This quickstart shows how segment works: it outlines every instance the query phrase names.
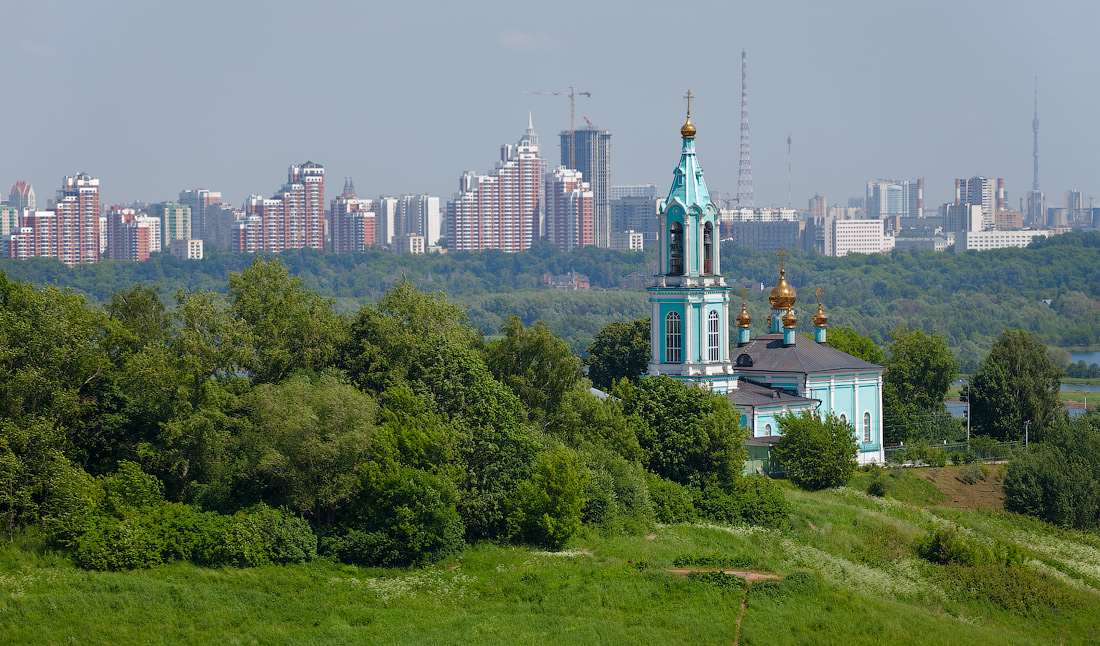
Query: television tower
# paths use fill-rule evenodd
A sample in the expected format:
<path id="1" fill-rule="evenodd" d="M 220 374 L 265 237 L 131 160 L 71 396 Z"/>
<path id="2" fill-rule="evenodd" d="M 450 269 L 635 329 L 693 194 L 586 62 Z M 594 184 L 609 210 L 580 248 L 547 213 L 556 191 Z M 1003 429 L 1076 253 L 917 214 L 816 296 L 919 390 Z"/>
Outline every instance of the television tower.
<path id="1" fill-rule="evenodd" d="M 737 201 L 740 208 L 753 208 L 754 204 L 749 147 L 749 135 L 747 89 L 747 74 L 746 53 L 743 48 L 742 53 L 742 100 L 741 123 L 740 162 L 739 172 Z"/>
<path id="2" fill-rule="evenodd" d="M 1035 81 L 1034 100 L 1035 102 L 1033 124 L 1034 142 L 1033 149 L 1033 191 L 1039 191 L 1039 153 L 1038 142 L 1039 122 L 1037 114 L 1037 70 L 1035 76 Z"/>

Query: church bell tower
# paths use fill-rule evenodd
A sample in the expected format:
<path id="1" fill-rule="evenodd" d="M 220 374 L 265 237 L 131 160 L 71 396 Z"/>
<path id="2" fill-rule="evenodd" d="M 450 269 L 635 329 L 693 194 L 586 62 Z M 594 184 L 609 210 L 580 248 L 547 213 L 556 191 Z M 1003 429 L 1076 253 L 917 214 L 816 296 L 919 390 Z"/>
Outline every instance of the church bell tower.
<path id="1" fill-rule="evenodd" d="M 721 394 L 736 388 L 738 375 L 731 361 L 728 319 L 729 288 L 721 274 L 718 244 L 718 210 L 711 200 L 695 152 L 696 127 L 691 123 L 690 102 L 692 97 L 690 90 L 685 97 L 688 101 L 686 121 L 680 130 L 682 145 L 680 162 L 674 171 L 672 186 L 659 211 L 659 268 L 654 285 L 647 289 L 651 308 L 651 357 L 648 373 L 692 381 Z"/>

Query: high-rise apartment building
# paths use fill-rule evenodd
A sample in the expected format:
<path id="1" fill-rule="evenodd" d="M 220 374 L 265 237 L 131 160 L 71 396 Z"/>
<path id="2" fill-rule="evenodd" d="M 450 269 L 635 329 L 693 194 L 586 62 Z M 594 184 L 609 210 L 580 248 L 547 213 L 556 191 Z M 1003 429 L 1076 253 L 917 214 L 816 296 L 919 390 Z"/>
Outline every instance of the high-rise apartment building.
<path id="1" fill-rule="evenodd" d="M 18 210 L 21 214 L 26 210 L 32 212 L 36 210 L 36 201 L 33 186 L 29 183 L 23 180 L 19 180 L 12 188 L 9 194 L 8 205 Z"/>
<path id="2" fill-rule="evenodd" d="M 106 217 L 107 223 L 107 246 L 104 254 L 106 258 L 117 260 L 142 261 L 147 259 L 151 253 L 160 249 L 159 219 L 139 214 L 135 209 L 116 206 L 109 209 Z"/>
<path id="3" fill-rule="evenodd" d="M 320 249 L 324 248 L 324 166 L 310 162 L 289 166 L 287 183 L 270 199 L 255 194 L 246 199 L 244 211 L 247 217 L 235 222 L 231 248 L 242 253 L 257 251 L 279 252 L 288 249 L 309 248 Z"/>
<path id="4" fill-rule="evenodd" d="M 466 251 L 498 249 L 508 252 L 528 250 L 539 230 L 543 162 L 540 156 L 537 134 L 529 120 L 527 131 L 516 144 L 507 144 L 501 147 L 501 159 L 493 170 L 484 176 L 468 171 L 461 176 L 459 190 L 448 204 L 446 234 L 452 251 Z"/>
<path id="5" fill-rule="evenodd" d="M 1042 191 L 1035 190 L 1027 192 L 1024 210 L 1025 219 L 1028 224 L 1034 227 L 1039 227 L 1046 226 L 1047 222 L 1045 203 L 1045 197 Z"/>
<path id="6" fill-rule="evenodd" d="M 441 235 L 442 222 L 438 197 L 423 194 L 421 195 L 405 195 L 398 199 L 396 207 L 395 221 L 397 225 L 397 235 L 415 235 L 423 237 L 427 246 L 436 245 Z"/>
<path id="7" fill-rule="evenodd" d="M 221 202 L 221 193 L 202 188 L 188 189 L 180 191 L 178 202 L 189 207 L 191 214 L 191 232 L 195 237 L 205 239 L 208 218 L 207 214 L 208 208 Z"/>
<path id="8" fill-rule="evenodd" d="M 10 235 L 19 233 L 21 225 L 22 211 L 13 206 L 5 205 L 0 205 L 0 236 Z"/>
<path id="9" fill-rule="evenodd" d="M 161 249 L 168 249 L 172 240 L 183 240 L 192 238 L 192 209 L 184 204 L 167 202 L 154 205 L 154 215 L 160 222 L 161 237 L 160 242 Z"/>
<path id="10" fill-rule="evenodd" d="M 576 170 L 580 171 L 586 182 L 590 185 L 594 198 L 594 225 L 596 246 L 606 248 L 610 247 L 611 221 L 610 209 L 611 149 L 611 131 L 597 129 L 591 125 L 586 128 L 560 132 L 561 148 L 560 164 L 568 168 L 572 159 Z"/>
<path id="11" fill-rule="evenodd" d="M 974 177 L 967 179 L 956 179 L 955 204 L 965 204 L 982 206 L 982 230 L 988 230 L 994 228 L 994 215 L 996 211 L 1004 209 L 1007 197 L 1005 191 L 1003 178 L 996 179 L 981 177 Z"/>
<path id="12" fill-rule="evenodd" d="M 881 179 L 867 183 L 865 203 L 866 212 L 869 219 L 882 219 L 895 216 L 906 217 L 923 217 L 923 179 L 908 181 L 887 180 Z"/>
<path id="13" fill-rule="evenodd" d="M 594 244 L 594 196 L 589 184 L 583 181 L 582 172 L 559 165 L 545 176 L 545 193 L 544 210 L 546 221 L 546 239 L 562 251 L 568 251 L 575 247 L 589 246 Z"/>
<path id="14" fill-rule="evenodd" d="M 348 179 L 341 194 L 332 200 L 330 208 L 331 220 L 331 246 L 333 253 L 359 253 L 364 252 L 375 246 L 377 237 L 376 226 L 376 215 L 372 209 L 372 200 L 358 198 L 352 182 Z"/>
<path id="15" fill-rule="evenodd" d="M 824 218 L 827 214 L 827 201 L 825 197 L 818 194 L 815 194 L 808 202 L 809 218 Z"/>
<path id="16" fill-rule="evenodd" d="M 64 178 L 62 188 L 58 191 L 54 206 L 55 219 L 54 232 L 56 239 L 56 258 L 69 266 L 85 263 L 93 263 L 98 261 L 100 244 L 100 180 L 85 173 Z"/>
<path id="17" fill-rule="evenodd" d="M 613 233 L 632 231 L 642 234 L 643 244 L 650 245 L 656 244 L 659 230 L 659 214 L 662 198 L 657 196 L 631 195 L 610 200 L 610 209 Z"/>
<path id="18" fill-rule="evenodd" d="M 398 199 L 391 196 L 379 196 L 374 203 L 373 208 L 376 215 L 376 240 L 383 246 L 390 246 L 396 236 L 402 235 L 403 223 L 398 221 Z"/>

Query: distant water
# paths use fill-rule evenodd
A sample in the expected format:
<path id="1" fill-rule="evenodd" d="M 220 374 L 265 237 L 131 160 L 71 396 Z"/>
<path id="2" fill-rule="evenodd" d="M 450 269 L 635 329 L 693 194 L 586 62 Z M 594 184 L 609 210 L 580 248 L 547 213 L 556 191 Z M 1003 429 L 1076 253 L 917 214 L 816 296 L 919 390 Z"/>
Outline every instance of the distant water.
<path id="1" fill-rule="evenodd" d="M 1093 352 L 1070 352 L 1070 363 L 1076 363 L 1079 361 L 1084 360 L 1086 365 L 1090 365 L 1094 363 L 1100 364 L 1100 351 L 1095 351 Z"/>
<path id="2" fill-rule="evenodd" d="M 967 404 L 963 402 L 946 402 L 946 407 L 951 415 L 956 418 L 965 419 L 965 412 L 967 408 Z M 1084 409 L 1078 408 L 1068 408 L 1067 411 L 1071 419 L 1081 415 L 1084 411 Z"/>

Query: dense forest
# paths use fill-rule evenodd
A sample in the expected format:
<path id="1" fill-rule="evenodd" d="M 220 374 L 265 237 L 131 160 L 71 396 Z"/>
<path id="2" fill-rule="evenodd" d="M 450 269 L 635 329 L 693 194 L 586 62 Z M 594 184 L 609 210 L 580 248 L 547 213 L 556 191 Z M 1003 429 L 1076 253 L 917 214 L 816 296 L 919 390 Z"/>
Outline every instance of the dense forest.
<path id="1" fill-rule="evenodd" d="M 788 262 L 788 280 L 799 290 L 803 307 L 811 308 L 812 292 L 821 286 L 832 324 L 848 326 L 884 345 L 892 331 L 903 326 L 942 334 L 968 373 L 1005 329 L 1029 329 L 1051 346 L 1100 347 L 1100 232 L 1068 234 L 1038 241 L 1028 248 L 952 254 L 921 251 L 895 251 L 890 254 L 836 258 L 795 253 Z M 563 253 L 541 242 L 526 253 L 508 254 L 495 251 L 418 256 L 377 253 L 338 255 L 308 250 L 279 253 L 279 257 L 313 292 L 335 299 L 337 312 L 351 314 L 406 278 L 426 291 L 440 291 L 465 308 L 472 325 L 488 336 L 497 334 L 510 315 L 517 314 L 526 326 L 542 320 L 580 354 L 608 322 L 631 320 L 648 315 L 644 290 L 656 268 L 656 254 L 585 248 Z M 158 287 L 170 307 L 177 289 L 225 291 L 230 272 L 240 271 L 252 261 L 250 256 L 219 253 L 200 261 L 185 261 L 160 253 L 141 263 L 110 261 L 70 268 L 51 260 L 0 261 L 9 278 L 72 288 L 93 303 L 106 303 L 110 295 L 138 283 Z M 721 250 L 724 274 L 732 282 L 771 285 L 778 279 L 775 253 L 756 251 L 726 243 Z M 572 270 L 590 277 L 592 292 L 564 292 L 545 287 L 544 276 L 563 274 Z M 750 293 L 748 307 L 756 321 L 763 321 L 767 306 L 765 293 Z"/>
<path id="2" fill-rule="evenodd" d="M 590 393 L 579 358 L 542 323 L 528 327 L 512 316 L 500 330 L 502 338 L 489 344 L 445 294 L 422 292 L 404 280 L 352 316 L 337 315 L 331 300 L 311 292 L 278 261 L 256 257 L 243 271 L 229 274 L 226 293 L 180 290 L 170 312 L 154 290 L 137 285 L 112 294 L 102 308 L 64 290 L 0 278 L 0 514 L 8 538 L 26 530 L 39 532 L 83 567 L 100 570 L 146 567 L 167 561 L 243 565 L 309 560 L 319 553 L 347 563 L 389 566 L 424 564 L 459 551 L 468 543 L 487 539 L 558 547 L 585 524 L 611 531 L 702 518 L 726 522 L 783 523 L 790 508 L 773 481 L 742 476 L 744 431 L 727 399 L 665 377 L 618 384 L 611 399 Z"/>

